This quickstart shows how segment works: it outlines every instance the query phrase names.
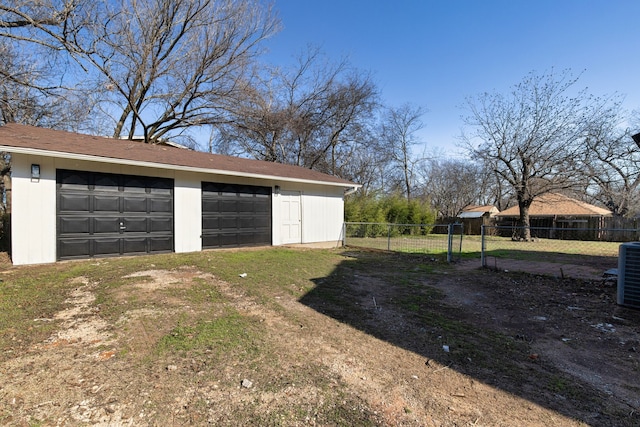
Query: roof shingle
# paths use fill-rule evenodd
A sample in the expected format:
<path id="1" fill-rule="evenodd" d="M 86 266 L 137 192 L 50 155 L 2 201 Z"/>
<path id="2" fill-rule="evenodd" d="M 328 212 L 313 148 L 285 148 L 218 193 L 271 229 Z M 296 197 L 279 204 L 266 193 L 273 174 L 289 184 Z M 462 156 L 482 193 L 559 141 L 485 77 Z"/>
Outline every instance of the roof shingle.
<path id="1" fill-rule="evenodd" d="M 535 198 L 529 209 L 529 217 L 554 216 L 613 216 L 610 210 L 592 205 L 557 193 L 548 193 Z M 516 205 L 497 214 L 498 217 L 512 217 L 519 216 L 519 207 Z"/>
<path id="2" fill-rule="evenodd" d="M 34 150 L 58 157 L 64 157 L 72 155 L 80 155 L 94 157 L 98 161 L 102 158 L 147 163 L 151 166 L 161 167 L 169 169 L 173 166 L 179 166 L 188 169 L 204 169 L 212 173 L 221 172 L 227 175 L 253 176 L 267 178 L 280 178 L 286 180 L 319 183 L 348 187 L 360 186 L 343 179 L 306 168 L 290 165 L 200 152 L 163 145 L 146 144 L 141 142 L 86 135 L 56 130 L 10 123 L 0 127 L 0 150 L 10 152 L 30 152 Z"/>

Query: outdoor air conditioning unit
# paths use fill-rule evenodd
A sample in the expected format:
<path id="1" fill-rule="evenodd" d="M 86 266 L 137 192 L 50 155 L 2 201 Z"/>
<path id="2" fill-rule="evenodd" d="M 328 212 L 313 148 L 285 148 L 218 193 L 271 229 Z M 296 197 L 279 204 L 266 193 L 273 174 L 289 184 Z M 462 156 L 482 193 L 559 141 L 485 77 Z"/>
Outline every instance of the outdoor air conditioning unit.
<path id="1" fill-rule="evenodd" d="M 617 303 L 620 305 L 636 308 L 640 308 L 640 242 L 631 242 L 621 244 L 619 248 L 618 270 Z"/>

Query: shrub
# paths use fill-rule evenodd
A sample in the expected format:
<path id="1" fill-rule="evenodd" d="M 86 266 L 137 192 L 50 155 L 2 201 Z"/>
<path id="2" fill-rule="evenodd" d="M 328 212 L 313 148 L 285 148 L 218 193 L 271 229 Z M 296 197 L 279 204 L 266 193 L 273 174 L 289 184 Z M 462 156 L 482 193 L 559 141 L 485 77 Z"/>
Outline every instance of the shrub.
<path id="1" fill-rule="evenodd" d="M 394 224 L 435 224 L 436 215 L 427 201 L 414 199 L 409 201 L 397 194 L 388 196 L 368 195 L 357 194 L 349 197 L 345 200 L 345 217 L 347 222 L 383 223 Z M 390 231 L 392 236 L 407 234 L 425 234 L 430 231 L 430 227 L 419 227 L 394 226 Z M 374 237 L 386 235 L 389 231 L 387 226 L 367 226 L 365 231 L 361 233 L 367 237 Z"/>

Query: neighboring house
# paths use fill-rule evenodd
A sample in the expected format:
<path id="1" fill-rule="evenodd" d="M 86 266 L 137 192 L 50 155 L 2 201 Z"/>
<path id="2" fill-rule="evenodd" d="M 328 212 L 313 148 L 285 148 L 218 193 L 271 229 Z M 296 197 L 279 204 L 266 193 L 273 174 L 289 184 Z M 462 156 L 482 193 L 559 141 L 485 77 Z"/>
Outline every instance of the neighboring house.
<path id="1" fill-rule="evenodd" d="M 535 198 L 529 209 L 530 227 L 548 228 L 537 232 L 538 237 L 563 238 L 564 229 L 573 236 L 577 235 L 574 229 L 589 229 L 594 231 L 583 231 L 581 238 L 598 238 L 599 229 L 606 227 L 605 220 L 613 215 L 610 210 L 596 206 L 556 193 L 548 193 Z M 520 213 L 518 205 L 496 214 L 497 225 L 504 226 L 517 225 Z"/>
<path id="2" fill-rule="evenodd" d="M 11 153 L 12 173 L 11 231 L 12 235 L 11 257 L 14 264 L 30 264 L 54 262 L 58 260 L 105 256 L 170 252 L 191 252 L 212 248 L 264 245 L 309 244 L 324 246 L 337 246 L 342 239 L 345 194 L 358 188 L 357 184 L 302 167 L 210 154 L 166 146 L 71 133 L 15 124 L 0 126 L 0 150 Z"/>
<path id="3" fill-rule="evenodd" d="M 481 206 L 471 205 L 464 208 L 461 213 L 456 217 L 462 221 L 465 234 L 477 235 L 481 234 L 481 227 L 484 225 L 492 225 L 494 216 L 500 212 L 495 206 L 489 205 Z"/>

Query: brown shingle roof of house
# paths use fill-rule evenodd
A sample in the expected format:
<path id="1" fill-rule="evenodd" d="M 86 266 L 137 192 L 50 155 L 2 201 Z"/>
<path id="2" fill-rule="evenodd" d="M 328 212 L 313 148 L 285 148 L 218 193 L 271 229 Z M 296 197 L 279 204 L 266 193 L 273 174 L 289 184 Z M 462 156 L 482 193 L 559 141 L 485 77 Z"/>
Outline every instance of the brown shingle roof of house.
<path id="1" fill-rule="evenodd" d="M 531 217 L 552 216 L 613 216 L 610 210 L 602 208 L 556 193 L 548 193 L 535 198 L 529 209 L 529 214 Z M 516 205 L 497 214 L 498 217 L 510 217 L 519 216 L 519 207 Z"/>
<path id="2" fill-rule="evenodd" d="M 140 142 L 79 134 L 11 123 L 0 127 L 0 151 L 17 152 L 31 154 L 46 154 L 56 157 L 88 156 L 88 160 L 118 160 L 144 163 L 150 166 L 169 168 L 178 166 L 188 170 L 205 170 L 212 173 L 221 173 L 227 175 L 252 176 L 262 178 L 279 178 L 285 180 L 328 184 L 346 187 L 360 186 L 346 180 L 306 168 L 291 165 L 205 153 L 162 145 L 147 144 Z"/>

